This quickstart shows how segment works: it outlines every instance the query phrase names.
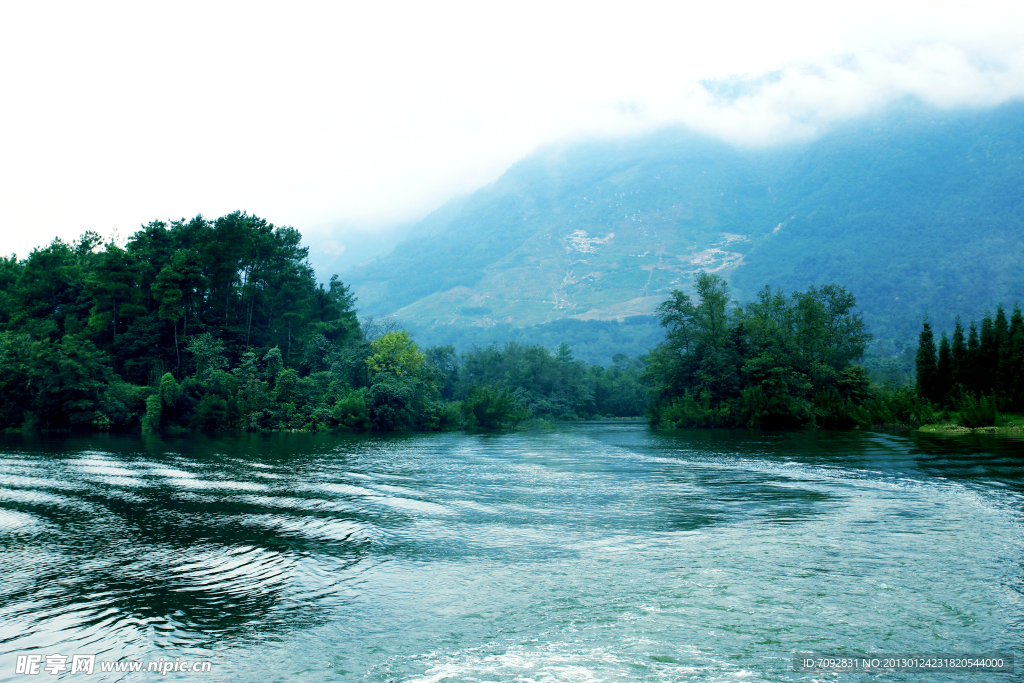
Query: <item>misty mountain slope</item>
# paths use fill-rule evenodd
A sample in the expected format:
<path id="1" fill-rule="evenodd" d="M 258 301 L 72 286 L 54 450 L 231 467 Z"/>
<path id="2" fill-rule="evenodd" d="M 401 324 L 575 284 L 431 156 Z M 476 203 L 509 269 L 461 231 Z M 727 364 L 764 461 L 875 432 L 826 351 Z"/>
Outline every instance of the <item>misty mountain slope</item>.
<path id="1" fill-rule="evenodd" d="M 778 221 L 759 156 L 676 131 L 637 141 L 585 145 L 548 151 L 514 165 L 499 181 L 473 195 L 445 232 L 406 242 L 386 257 L 347 274 L 365 308 L 378 313 L 400 311 L 399 317 L 417 324 L 471 324 L 504 322 L 523 325 L 574 316 L 584 319 L 614 319 L 650 312 L 665 293 L 685 282 L 697 268 L 732 269 L 741 259 L 751 237 L 743 233 L 751 216 L 759 216 L 765 231 Z"/>
<path id="2" fill-rule="evenodd" d="M 444 339 L 446 329 L 504 326 L 520 327 L 564 319 L 613 321 L 651 313 L 673 288 L 688 288 L 694 272 L 705 269 L 722 273 L 733 285 L 737 299 L 747 300 L 766 284 L 789 290 L 830 282 L 842 283 L 856 294 L 867 321 L 881 341 L 911 341 L 926 311 L 941 328 L 950 326 L 953 314 L 971 315 L 999 300 L 1009 304 L 1024 293 L 1021 265 L 1024 261 L 1024 106 L 1013 104 L 986 111 L 938 112 L 911 105 L 838 128 L 813 142 L 749 151 L 676 130 L 625 141 L 597 142 L 546 150 L 515 164 L 501 179 L 445 210 L 426 235 L 400 244 L 393 252 L 342 276 L 353 284 L 364 312 L 393 314 L 434 339 Z"/>
<path id="3" fill-rule="evenodd" d="M 1024 107 L 1015 104 L 984 112 L 922 113 L 910 117 L 894 115 L 850 126 L 805 147 L 794 159 L 778 189 L 780 201 L 792 207 L 790 217 L 773 237 L 754 246 L 731 280 L 741 298 L 748 298 L 766 283 L 789 290 L 830 282 L 843 283 L 855 292 L 870 328 L 883 341 L 903 342 L 915 339 L 925 312 L 939 328 L 951 330 L 956 313 L 967 319 L 1000 302 L 1009 306 L 1024 296 Z"/>

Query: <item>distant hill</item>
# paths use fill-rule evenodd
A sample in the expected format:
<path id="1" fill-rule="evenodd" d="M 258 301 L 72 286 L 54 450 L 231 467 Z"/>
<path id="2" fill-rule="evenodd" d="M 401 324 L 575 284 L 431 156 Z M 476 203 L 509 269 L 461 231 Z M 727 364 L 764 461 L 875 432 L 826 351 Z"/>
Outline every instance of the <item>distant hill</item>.
<path id="1" fill-rule="evenodd" d="M 881 353 L 894 353 L 915 338 L 925 312 L 940 329 L 950 329 L 956 313 L 968 317 L 999 302 L 1010 305 L 1024 293 L 1024 104 L 1014 103 L 994 109 L 944 112 L 910 104 L 839 127 L 813 141 L 758 150 L 740 149 L 681 130 L 668 130 L 637 139 L 595 142 L 547 149 L 516 163 L 496 182 L 439 210 L 408 234 L 417 235 L 371 263 L 341 274 L 354 287 L 364 313 L 394 315 L 432 343 L 522 337 L 521 327 L 540 332 L 556 321 L 629 321 L 634 332 L 673 288 L 688 289 L 694 272 L 707 268 L 728 278 L 738 300 L 745 301 L 766 284 L 790 290 L 834 281 L 854 291 Z M 579 325 L 559 328 L 580 334 Z"/>

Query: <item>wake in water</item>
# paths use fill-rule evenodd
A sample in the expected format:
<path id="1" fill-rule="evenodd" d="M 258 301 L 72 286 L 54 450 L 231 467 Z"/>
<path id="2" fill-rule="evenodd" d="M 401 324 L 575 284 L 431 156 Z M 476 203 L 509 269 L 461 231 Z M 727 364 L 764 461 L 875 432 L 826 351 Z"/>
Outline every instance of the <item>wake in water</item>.
<path id="1" fill-rule="evenodd" d="M 1024 638 L 1024 533 L 1019 442 L 1000 441 L 988 453 L 971 444 L 866 434 L 770 435 L 704 432 L 665 436 L 636 425 L 584 424 L 547 432 L 499 436 L 429 435 L 395 439 L 318 437 L 164 441 L 112 438 L 102 441 L 7 441 L 0 480 L 0 560 L 7 569 L 0 593 L 0 681 L 14 676 L 17 655 L 91 653 L 108 660 L 210 661 L 204 680 L 537 681 L 808 680 L 792 668 L 793 652 L 1012 652 Z"/>

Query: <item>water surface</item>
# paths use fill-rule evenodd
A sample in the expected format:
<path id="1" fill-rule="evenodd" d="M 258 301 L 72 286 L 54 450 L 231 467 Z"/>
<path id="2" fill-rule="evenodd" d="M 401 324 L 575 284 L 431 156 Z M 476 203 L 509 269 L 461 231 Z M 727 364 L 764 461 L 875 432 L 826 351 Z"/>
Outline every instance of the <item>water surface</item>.
<path id="1" fill-rule="evenodd" d="M 643 424 L 591 423 L 509 435 L 418 435 L 388 438 L 287 435 L 168 439 L 113 436 L 57 439 L 6 436 L 0 443 L 0 680 L 28 680 L 14 674 L 16 654 L 93 653 L 100 659 L 207 659 L 214 666 L 206 681 L 761 681 L 832 680 L 830 675 L 794 673 L 789 659 L 794 651 L 889 652 L 1024 652 L 1024 442 L 1003 437 L 944 438 L 859 432 L 776 434 L 695 430 L 681 434 L 652 433 Z"/>

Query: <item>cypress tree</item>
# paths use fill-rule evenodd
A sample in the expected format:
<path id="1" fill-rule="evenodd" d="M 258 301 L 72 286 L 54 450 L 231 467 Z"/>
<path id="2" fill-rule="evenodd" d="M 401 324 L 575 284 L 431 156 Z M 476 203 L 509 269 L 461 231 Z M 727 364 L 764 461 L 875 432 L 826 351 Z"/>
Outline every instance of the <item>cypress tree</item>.
<path id="1" fill-rule="evenodd" d="M 951 385 L 952 390 L 957 393 L 962 393 L 965 389 L 967 385 L 967 356 L 968 352 L 964 334 L 964 330 L 959 315 L 955 320 L 955 328 L 952 340 L 952 362 Z"/>
<path id="2" fill-rule="evenodd" d="M 977 323 L 972 319 L 970 326 L 967 348 L 966 387 L 971 394 L 977 395 L 980 390 L 980 384 L 978 374 L 980 347 Z"/>
<path id="3" fill-rule="evenodd" d="M 1013 309 L 1009 325 L 1007 342 L 1005 346 L 1006 351 L 1004 354 L 1005 364 L 1001 370 L 1006 376 L 1009 389 L 1007 399 L 1009 411 L 1024 412 L 1024 317 L 1018 302 Z"/>
<path id="4" fill-rule="evenodd" d="M 979 350 L 977 358 L 977 365 L 978 391 L 979 395 L 992 393 L 994 389 L 995 367 L 998 362 L 998 346 L 992 317 L 990 313 L 986 312 L 981 325 Z"/>
<path id="5" fill-rule="evenodd" d="M 1008 365 L 1009 339 L 1009 327 L 1003 305 L 999 303 L 993 325 L 994 330 L 995 344 L 994 358 L 992 360 L 992 388 L 997 400 L 997 405 L 1001 408 L 1006 403 L 1009 393 L 1009 369 Z"/>
<path id="6" fill-rule="evenodd" d="M 923 323 L 923 328 L 919 338 L 919 344 L 915 360 L 916 370 L 916 389 L 919 396 L 929 400 L 936 400 L 937 369 L 936 352 L 932 330 L 926 316 Z"/>
<path id="7" fill-rule="evenodd" d="M 937 401 L 946 402 L 950 393 L 952 386 L 952 356 L 950 342 L 945 332 L 943 332 L 941 338 L 938 350 L 937 371 L 935 393 Z"/>

